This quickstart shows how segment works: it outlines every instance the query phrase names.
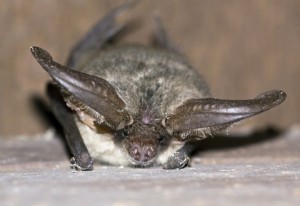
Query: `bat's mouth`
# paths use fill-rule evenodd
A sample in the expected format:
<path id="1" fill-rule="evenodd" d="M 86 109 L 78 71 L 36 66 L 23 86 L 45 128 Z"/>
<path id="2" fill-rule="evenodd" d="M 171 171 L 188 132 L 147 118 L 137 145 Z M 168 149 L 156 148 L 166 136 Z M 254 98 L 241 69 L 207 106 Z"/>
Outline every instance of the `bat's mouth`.
<path id="1" fill-rule="evenodd" d="M 154 165 L 155 163 L 155 159 L 157 158 L 154 158 L 150 160 L 142 162 L 141 161 L 137 161 L 131 157 L 130 158 L 130 165 L 131 167 L 144 168 L 150 167 Z"/>

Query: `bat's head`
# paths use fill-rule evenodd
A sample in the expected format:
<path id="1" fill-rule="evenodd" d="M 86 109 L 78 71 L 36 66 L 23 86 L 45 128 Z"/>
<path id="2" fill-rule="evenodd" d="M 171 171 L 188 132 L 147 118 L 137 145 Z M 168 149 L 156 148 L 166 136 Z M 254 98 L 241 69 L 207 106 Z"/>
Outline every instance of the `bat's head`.
<path id="1" fill-rule="evenodd" d="M 124 128 L 116 132 L 116 139 L 121 143 L 131 162 L 134 166 L 138 166 L 143 167 L 149 166 L 154 163 L 157 157 L 168 145 L 170 141 L 170 137 L 162 127 L 158 124 L 145 124 L 139 121 L 136 121 L 131 125 Z"/>

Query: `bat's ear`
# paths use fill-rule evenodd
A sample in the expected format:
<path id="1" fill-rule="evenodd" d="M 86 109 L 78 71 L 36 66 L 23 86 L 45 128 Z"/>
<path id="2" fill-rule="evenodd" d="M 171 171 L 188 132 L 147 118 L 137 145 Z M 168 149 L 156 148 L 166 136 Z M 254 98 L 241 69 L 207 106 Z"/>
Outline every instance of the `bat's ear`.
<path id="1" fill-rule="evenodd" d="M 261 94 L 254 99 L 244 100 L 224 100 L 211 98 L 199 99 L 190 99 L 176 109 L 174 114 L 163 120 L 163 124 L 170 134 L 176 134 L 184 139 L 189 136 L 200 136 L 204 137 L 206 133 L 214 133 L 226 128 L 233 123 L 268 110 L 282 103 L 285 99 L 286 95 L 283 91 L 273 90 Z"/>
<path id="2" fill-rule="evenodd" d="M 50 75 L 54 80 L 66 90 L 71 93 L 74 97 L 84 104 L 89 107 L 97 113 L 104 116 L 106 122 L 115 129 L 120 129 L 124 127 L 129 124 L 132 120 L 131 116 L 125 109 L 125 104 L 121 98 L 117 94 L 114 88 L 105 80 L 101 78 L 80 72 L 73 70 L 61 65 L 54 61 L 49 53 L 42 49 L 38 47 L 31 47 L 31 52 L 35 58 L 39 63 Z"/>

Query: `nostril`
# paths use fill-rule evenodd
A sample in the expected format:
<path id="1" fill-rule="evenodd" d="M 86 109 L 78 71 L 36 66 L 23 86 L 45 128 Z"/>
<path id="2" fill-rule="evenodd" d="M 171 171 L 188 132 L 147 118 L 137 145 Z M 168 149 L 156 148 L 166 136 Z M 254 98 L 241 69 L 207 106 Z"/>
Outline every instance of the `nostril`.
<path id="1" fill-rule="evenodd" d="M 134 147 L 133 152 L 134 155 L 137 155 L 138 153 L 138 148 L 136 147 Z"/>
<path id="2" fill-rule="evenodd" d="M 139 161 L 140 159 L 140 155 L 141 157 L 139 149 L 137 146 L 134 146 L 132 149 L 132 155 L 134 159 Z"/>
<path id="3" fill-rule="evenodd" d="M 144 156 L 143 161 L 147 161 L 153 158 L 154 154 L 154 152 L 152 148 L 147 147 L 145 148 L 144 149 Z"/>
<path id="4" fill-rule="evenodd" d="M 145 159 L 148 160 L 149 160 L 152 155 L 152 152 L 149 148 L 145 153 Z"/>

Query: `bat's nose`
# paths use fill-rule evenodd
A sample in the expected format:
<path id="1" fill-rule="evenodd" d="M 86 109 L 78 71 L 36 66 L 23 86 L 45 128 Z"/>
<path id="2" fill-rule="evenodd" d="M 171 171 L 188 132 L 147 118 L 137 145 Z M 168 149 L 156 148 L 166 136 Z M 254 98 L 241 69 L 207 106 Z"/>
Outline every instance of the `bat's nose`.
<path id="1" fill-rule="evenodd" d="M 156 153 L 152 146 L 150 145 L 144 145 L 134 144 L 131 148 L 129 152 L 131 157 L 136 161 L 139 162 L 146 162 L 150 160 L 154 157 Z"/>

